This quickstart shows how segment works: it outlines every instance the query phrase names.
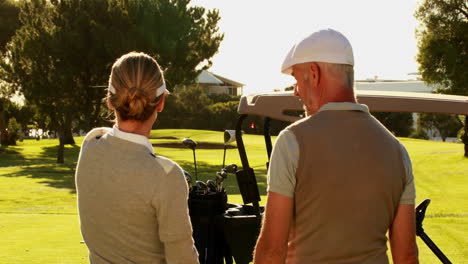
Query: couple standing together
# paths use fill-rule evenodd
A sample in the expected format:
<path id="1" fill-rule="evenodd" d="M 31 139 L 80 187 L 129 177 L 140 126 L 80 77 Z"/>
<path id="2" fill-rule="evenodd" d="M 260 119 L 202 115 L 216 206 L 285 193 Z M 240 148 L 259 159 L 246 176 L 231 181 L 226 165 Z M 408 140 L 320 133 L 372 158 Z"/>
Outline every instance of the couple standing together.
<path id="1" fill-rule="evenodd" d="M 344 35 L 332 29 L 316 31 L 295 45 L 287 55 L 281 69 L 283 73 L 292 75 L 296 80 L 294 94 L 303 102 L 307 117 L 292 124 L 280 133 L 274 147 L 268 173 L 268 195 L 262 227 L 254 253 L 254 263 L 349 263 L 388 263 L 387 250 L 387 231 L 394 263 L 418 263 L 414 218 L 415 190 L 410 159 L 403 145 L 370 114 L 367 105 L 357 104 L 354 92 L 354 61 L 352 47 Z M 167 91 L 162 71 L 156 61 L 146 54 L 133 52 L 123 56 L 114 63 L 109 80 L 107 105 L 116 115 L 114 128 L 97 128 L 90 131 L 83 142 L 76 171 L 76 182 L 81 231 L 89 251 L 90 263 L 198 263 L 197 251 L 194 246 L 187 204 L 188 188 L 181 168 L 171 160 L 156 155 L 148 139 L 152 126 L 164 106 Z"/>

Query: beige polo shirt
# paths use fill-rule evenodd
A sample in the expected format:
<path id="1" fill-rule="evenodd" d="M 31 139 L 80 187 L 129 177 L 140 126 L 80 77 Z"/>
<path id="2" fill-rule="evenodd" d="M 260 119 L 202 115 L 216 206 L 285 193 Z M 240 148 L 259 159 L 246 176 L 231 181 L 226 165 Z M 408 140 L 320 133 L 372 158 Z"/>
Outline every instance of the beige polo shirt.
<path id="1" fill-rule="evenodd" d="M 267 191 L 271 191 L 285 196 L 293 198 L 296 184 L 296 171 L 298 166 L 299 156 L 299 145 L 293 132 L 289 129 L 285 129 L 278 136 L 273 149 L 270 162 L 267 179 L 268 186 Z M 400 200 L 400 204 L 415 204 L 415 192 L 414 179 L 412 171 L 412 167 L 410 158 L 404 146 L 400 143 L 402 151 L 402 158 L 406 173 L 406 184 Z M 329 103 L 321 107 L 318 111 L 358 111 L 369 112 L 367 105 L 344 102 L 342 103 Z"/>

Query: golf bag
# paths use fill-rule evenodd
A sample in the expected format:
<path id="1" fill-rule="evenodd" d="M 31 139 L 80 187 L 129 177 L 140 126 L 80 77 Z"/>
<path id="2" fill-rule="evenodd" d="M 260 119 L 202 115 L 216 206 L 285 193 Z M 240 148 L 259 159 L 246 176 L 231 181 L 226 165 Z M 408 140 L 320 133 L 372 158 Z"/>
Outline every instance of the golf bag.
<path id="1" fill-rule="evenodd" d="M 212 192 L 201 196 L 196 190 L 191 190 L 189 197 L 189 210 L 193 231 L 193 236 L 197 250 L 199 254 L 199 260 L 200 264 L 222 264 L 224 263 L 223 259 L 226 258 L 226 264 L 232 263 L 232 258 L 229 247 L 224 237 L 224 234 L 222 222 L 223 215 L 227 208 L 227 196 L 225 191 L 221 192 Z"/>

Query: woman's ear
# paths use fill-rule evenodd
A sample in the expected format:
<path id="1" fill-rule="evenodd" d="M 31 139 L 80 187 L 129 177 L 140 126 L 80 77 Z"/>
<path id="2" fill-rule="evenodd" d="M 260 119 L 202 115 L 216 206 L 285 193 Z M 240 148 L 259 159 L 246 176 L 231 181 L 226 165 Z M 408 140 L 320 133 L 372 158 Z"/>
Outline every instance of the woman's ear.
<path id="1" fill-rule="evenodd" d="M 111 110 L 115 110 L 115 107 L 111 104 L 110 100 L 110 96 L 108 93 L 107 97 L 107 101 L 106 99 L 107 105 L 107 107 Z"/>
<path id="2" fill-rule="evenodd" d="M 165 100 L 166 94 L 163 94 L 163 95 L 157 107 L 156 106 L 156 111 L 158 112 L 162 112 L 164 108 L 165 102 Z"/>

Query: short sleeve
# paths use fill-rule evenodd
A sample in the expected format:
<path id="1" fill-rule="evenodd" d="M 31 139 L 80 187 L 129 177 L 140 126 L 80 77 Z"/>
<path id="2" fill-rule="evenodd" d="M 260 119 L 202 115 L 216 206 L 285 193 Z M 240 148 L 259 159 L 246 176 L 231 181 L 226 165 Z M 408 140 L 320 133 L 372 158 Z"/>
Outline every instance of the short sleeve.
<path id="1" fill-rule="evenodd" d="M 412 166 L 410 158 L 408 153 L 404 146 L 400 143 L 403 162 L 405 170 L 405 183 L 402 195 L 400 199 L 400 204 L 415 204 L 416 193 L 415 191 L 414 178 L 412 170 Z"/>
<path id="2" fill-rule="evenodd" d="M 299 146 L 293 132 L 287 129 L 286 129 L 281 132 L 277 138 L 275 145 L 273 149 L 269 166 L 267 181 L 268 185 L 267 191 L 271 191 L 288 197 L 293 198 L 296 182 L 296 178 L 295 176 L 298 164 L 299 156 Z"/>

